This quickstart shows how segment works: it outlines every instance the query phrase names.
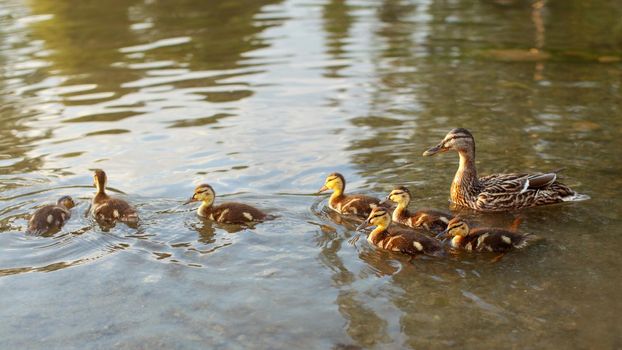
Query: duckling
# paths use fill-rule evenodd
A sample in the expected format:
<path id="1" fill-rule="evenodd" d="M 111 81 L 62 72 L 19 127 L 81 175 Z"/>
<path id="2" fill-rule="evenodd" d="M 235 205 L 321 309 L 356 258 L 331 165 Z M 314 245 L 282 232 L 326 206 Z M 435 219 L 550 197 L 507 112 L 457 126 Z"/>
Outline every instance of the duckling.
<path id="1" fill-rule="evenodd" d="M 414 228 L 421 228 L 436 233 L 442 232 L 447 228 L 447 224 L 453 217 L 451 214 L 436 210 L 430 209 L 422 209 L 412 213 L 407 209 L 412 197 L 410 191 L 405 186 L 400 186 L 392 190 L 385 200 L 397 203 L 397 206 L 393 212 L 392 217 L 393 222 L 395 222 Z"/>
<path id="2" fill-rule="evenodd" d="M 352 214 L 363 218 L 367 218 L 372 209 L 380 205 L 380 200 L 373 197 L 362 195 L 348 195 L 344 194 L 346 183 L 345 178 L 339 173 L 334 172 L 327 176 L 324 186 L 317 191 L 320 193 L 332 189 L 333 191 L 328 202 L 331 209 L 341 214 Z"/>
<path id="3" fill-rule="evenodd" d="M 107 180 L 107 175 L 103 170 L 97 169 L 94 173 L 94 185 L 97 190 L 96 195 L 93 197 L 91 205 L 91 213 L 96 220 L 107 225 L 113 224 L 115 221 L 119 221 L 127 223 L 136 223 L 139 219 L 136 210 L 125 200 L 118 198 L 109 196 L 105 191 Z"/>
<path id="4" fill-rule="evenodd" d="M 535 235 L 531 234 L 523 234 L 499 228 L 482 227 L 470 229 L 469 226 L 463 219 L 456 217 L 449 222 L 447 230 L 438 236 L 451 237 L 450 246 L 457 249 L 463 249 L 467 251 L 472 251 L 481 252 L 486 251 L 491 252 L 504 253 L 515 248 L 523 248 L 527 246 L 529 242 L 540 239 Z"/>
<path id="5" fill-rule="evenodd" d="M 356 229 L 359 230 L 365 227 L 375 225 L 376 227 L 368 236 L 367 240 L 370 244 L 383 249 L 391 251 L 398 251 L 413 256 L 424 254 L 434 256 L 442 255 L 444 251 L 440 242 L 435 239 L 429 237 L 424 234 L 412 229 L 396 226 L 391 226 L 392 220 L 388 210 L 382 207 L 376 207 L 371 212 L 365 222 Z"/>
<path id="6" fill-rule="evenodd" d="M 557 181 L 557 172 L 531 174 L 525 173 L 495 174 L 484 177 L 478 178 L 475 163 L 475 142 L 473 136 L 467 129 L 458 128 L 450 131 L 445 137 L 442 142 L 424 152 L 422 156 L 430 156 L 452 150 L 458 152 L 460 157 L 460 163 L 450 189 L 450 199 L 455 204 L 482 211 L 503 211 L 563 202 L 584 200 L 590 198 L 585 195 L 579 194 L 567 186 Z"/>
<path id="7" fill-rule="evenodd" d="M 193 195 L 185 204 L 198 201 L 203 201 L 197 211 L 198 215 L 220 223 L 239 224 L 245 224 L 262 221 L 269 218 L 267 214 L 249 205 L 238 203 L 229 202 L 214 206 L 215 192 L 211 186 L 207 184 L 203 184 L 196 187 Z"/>
<path id="8" fill-rule="evenodd" d="M 51 231 L 60 229 L 70 217 L 71 215 L 70 209 L 76 205 L 70 196 L 61 196 L 55 205 L 52 204 L 44 206 L 36 210 L 31 217 L 28 223 L 28 233 L 40 235 Z"/>

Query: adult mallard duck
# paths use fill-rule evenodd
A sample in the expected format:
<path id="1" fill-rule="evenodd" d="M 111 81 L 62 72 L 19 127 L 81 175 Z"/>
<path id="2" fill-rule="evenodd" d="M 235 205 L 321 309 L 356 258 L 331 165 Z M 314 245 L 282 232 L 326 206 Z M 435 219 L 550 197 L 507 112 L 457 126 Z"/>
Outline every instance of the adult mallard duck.
<path id="1" fill-rule="evenodd" d="M 247 224 L 262 221 L 270 217 L 258 209 L 246 204 L 229 202 L 215 206 L 214 202 L 216 194 L 212 187 L 207 184 L 202 184 L 195 188 L 193 196 L 183 204 L 187 204 L 198 201 L 202 202 L 197 211 L 199 216 L 222 223 L 239 224 Z"/>
<path id="2" fill-rule="evenodd" d="M 369 243 L 382 249 L 399 252 L 413 256 L 425 254 L 426 255 L 437 256 L 442 255 L 444 251 L 440 242 L 435 239 L 429 237 L 422 233 L 412 229 L 398 226 L 391 226 L 391 216 L 385 207 L 376 207 L 371 212 L 365 222 L 356 229 L 359 230 L 369 226 L 377 226 L 369 235 L 367 239 Z"/>
<path id="3" fill-rule="evenodd" d="M 405 186 L 400 186 L 393 189 L 384 201 L 391 201 L 397 203 L 397 205 L 392 214 L 392 221 L 414 228 L 418 228 L 437 233 L 444 231 L 447 227 L 447 224 L 454 216 L 445 212 L 432 209 L 421 209 L 414 212 L 411 212 L 407 209 L 412 197 L 410 191 Z"/>
<path id="4" fill-rule="evenodd" d="M 367 218 L 372 209 L 380 205 L 380 200 L 376 198 L 359 194 L 351 195 L 347 195 L 344 193 L 346 185 L 345 178 L 339 173 L 331 173 L 326 179 L 323 187 L 318 192 L 323 192 L 331 189 L 333 190 L 328 203 L 330 208 L 341 214 L 350 214 L 358 216 L 362 218 Z"/>
<path id="5" fill-rule="evenodd" d="M 102 224 L 110 225 L 117 221 L 133 224 L 137 223 L 139 219 L 136 210 L 126 201 L 120 198 L 109 196 L 106 192 L 107 175 L 103 170 L 97 169 L 94 173 L 94 185 L 97 191 L 95 196 L 93 197 L 91 205 L 91 211 L 94 218 Z"/>
<path id="6" fill-rule="evenodd" d="M 557 181 L 557 172 L 531 174 L 525 173 L 495 174 L 484 177 L 478 179 L 475 164 L 475 142 L 473 136 L 467 129 L 459 128 L 450 131 L 438 145 L 429 149 L 422 154 L 426 157 L 451 150 L 458 151 L 460 158 L 459 166 L 451 186 L 450 197 L 452 202 L 459 205 L 482 211 L 503 211 L 563 202 L 583 200 L 590 197 L 578 194 L 567 186 Z"/>
<path id="7" fill-rule="evenodd" d="M 532 234 L 523 234 L 499 228 L 481 227 L 470 229 L 469 225 L 461 218 L 457 217 L 449 222 L 447 230 L 439 235 L 445 238 L 451 238 L 450 245 L 454 248 L 468 251 L 483 252 L 491 252 L 504 253 L 516 248 L 523 248 L 529 244 L 527 243 L 540 239 Z"/>
<path id="8" fill-rule="evenodd" d="M 52 204 L 43 206 L 35 211 L 28 222 L 28 233 L 35 234 L 43 234 L 53 230 L 57 230 L 61 228 L 71 215 L 70 209 L 76 205 L 70 196 L 61 196 L 55 205 Z"/>

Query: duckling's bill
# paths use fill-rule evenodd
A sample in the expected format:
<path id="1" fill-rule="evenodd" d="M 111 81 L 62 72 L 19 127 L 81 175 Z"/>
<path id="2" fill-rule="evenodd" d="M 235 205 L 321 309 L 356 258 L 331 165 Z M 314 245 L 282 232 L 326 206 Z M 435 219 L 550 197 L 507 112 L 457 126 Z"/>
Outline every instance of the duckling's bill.
<path id="1" fill-rule="evenodd" d="M 370 219 L 367 219 L 356 228 L 355 231 L 359 231 L 365 228 L 370 226 L 371 224 L 369 220 Z"/>
<path id="2" fill-rule="evenodd" d="M 186 205 L 193 202 L 197 202 L 199 200 L 197 199 L 196 198 L 194 194 L 192 197 L 182 204 L 185 205 Z"/>
<path id="3" fill-rule="evenodd" d="M 439 233 L 435 236 L 436 239 L 440 239 L 442 240 L 448 238 L 449 234 L 449 228 L 448 228 L 443 231 Z"/>

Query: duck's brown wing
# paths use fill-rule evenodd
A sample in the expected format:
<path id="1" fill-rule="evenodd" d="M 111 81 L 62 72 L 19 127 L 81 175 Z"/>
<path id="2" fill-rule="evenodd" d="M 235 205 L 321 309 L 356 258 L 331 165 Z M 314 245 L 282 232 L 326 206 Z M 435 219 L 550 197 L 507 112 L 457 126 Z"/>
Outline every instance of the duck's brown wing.
<path id="1" fill-rule="evenodd" d="M 512 249 L 522 241 L 524 236 L 522 234 L 501 229 L 493 228 L 477 228 L 472 230 L 469 234 L 470 241 L 473 242 L 473 250 L 479 251 L 500 252 L 506 252 Z"/>
<path id="2" fill-rule="evenodd" d="M 348 195 L 343 198 L 341 202 L 341 213 L 346 214 L 351 214 L 366 218 L 371 213 L 372 209 L 378 206 L 381 200 L 370 196 L 360 195 Z"/>
<path id="3" fill-rule="evenodd" d="M 551 172 L 549 173 L 543 173 L 527 174 L 523 173 L 505 174 L 496 174 L 480 178 L 481 191 L 477 198 L 476 209 L 491 211 L 509 210 L 562 202 L 576 195 L 574 191 L 567 186 L 557 181 L 557 172 Z"/>
<path id="4" fill-rule="evenodd" d="M 53 229 L 61 228 L 70 217 L 70 212 L 65 208 L 55 205 L 47 205 L 40 208 L 34 212 L 29 221 L 28 226 L 28 232 L 34 234 L 41 234 Z"/>
<path id="5" fill-rule="evenodd" d="M 558 203 L 571 199 L 577 194 L 567 186 L 556 181 L 544 188 L 538 189 L 528 189 L 524 192 L 502 193 L 491 192 L 487 190 L 483 191 L 478 195 L 476 205 L 478 210 L 491 211 L 499 211 L 517 209 L 536 206 Z"/>
<path id="6" fill-rule="evenodd" d="M 94 217 L 99 220 L 107 222 L 115 221 L 134 222 L 138 221 L 138 215 L 136 209 L 123 199 L 111 197 L 102 203 L 96 204 L 94 205 L 93 210 Z"/>
<path id="7" fill-rule="evenodd" d="M 512 193 L 518 193 L 524 190 L 528 185 L 527 183 L 530 175 L 526 173 L 511 173 L 507 174 L 494 174 L 480 178 L 479 181 L 482 186 L 482 190 L 491 194 Z"/>
<path id="8" fill-rule="evenodd" d="M 442 254 L 442 246 L 440 242 L 427 236 L 420 232 L 409 230 L 403 230 L 398 228 L 389 229 L 390 236 L 387 237 L 387 242 L 385 245 L 385 249 L 396 251 L 411 255 L 416 255 L 423 254 L 437 256 Z"/>
<path id="9" fill-rule="evenodd" d="M 409 219 L 411 227 L 418 227 L 435 233 L 439 233 L 445 230 L 450 220 L 453 219 L 453 215 L 445 212 L 432 209 L 422 209 L 415 212 Z"/>
<path id="10" fill-rule="evenodd" d="M 224 223 L 241 224 L 265 220 L 267 216 L 265 213 L 258 209 L 246 204 L 240 203 L 226 202 L 228 203 L 223 203 L 213 209 L 211 214 L 213 214 L 213 220 Z"/>

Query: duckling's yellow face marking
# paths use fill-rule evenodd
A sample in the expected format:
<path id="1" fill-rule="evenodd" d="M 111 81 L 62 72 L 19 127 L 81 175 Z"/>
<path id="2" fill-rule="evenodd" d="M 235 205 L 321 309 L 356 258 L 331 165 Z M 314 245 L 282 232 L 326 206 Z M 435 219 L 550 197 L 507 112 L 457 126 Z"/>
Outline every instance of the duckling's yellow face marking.
<path id="1" fill-rule="evenodd" d="M 391 192 L 387 198 L 392 201 L 398 204 L 406 205 L 409 203 L 411 198 L 410 193 L 407 189 L 403 188 L 398 188 L 391 191 Z"/>
<path id="2" fill-rule="evenodd" d="M 466 222 L 465 222 L 461 220 L 456 220 L 454 219 L 449 222 L 447 229 L 447 236 L 451 237 L 460 236 L 464 236 L 468 235 L 469 231 L 469 227 Z"/>
<path id="3" fill-rule="evenodd" d="M 211 186 L 207 185 L 203 185 L 199 186 L 195 189 L 194 194 L 192 198 L 195 201 L 202 201 L 207 203 L 211 203 L 213 202 L 215 197 L 215 193 Z"/>
<path id="4" fill-rule="evenodd" d="M 73 200 L 70 196 L 63 196 L 58 200 L 57 204 L 66 208 L 69 209 L 73 208 L 75 206 L 75 202 Z"/>
<path id="5" fill-rule="evenodd" d="M 387 227 L 391 221 L 390 213 L 383 208 L 378 207 L 373 209 L 368 217 L 366 221 L 367 226 L 372 226 Z"/>
<path id="6" fill-rule="evenodd" d="M 319 191 L 319 192 L 323 192 L 328 190 L 331 189 L 335 191 L 340 193 L 344 190 L 345 186 L 345 182 L 344 178 L 340 174 L 334 173 L 328 176 L 325 181 L 324 185 Z"/>

